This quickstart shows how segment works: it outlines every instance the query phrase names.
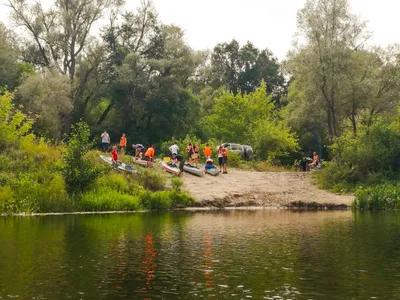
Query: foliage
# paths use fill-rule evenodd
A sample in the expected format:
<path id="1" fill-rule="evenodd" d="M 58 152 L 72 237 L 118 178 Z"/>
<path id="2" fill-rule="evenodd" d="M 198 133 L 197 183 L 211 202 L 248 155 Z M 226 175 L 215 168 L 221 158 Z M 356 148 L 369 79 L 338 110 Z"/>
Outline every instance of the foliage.
<path id="1" fill-rule="evenodd" d="M 400 207 L 400 184 L 383 184 L 381 185 L 373 186 L 365 188 L 366 187 L 361 187 L 357 189 L 356 196 L 355 200 L 353 204 L 353 208 L 357 209 L 370 210 L 394 210 Z"/>
<path id="2" fill-rule="evenodd" d="M 135 180 L 146 189 L 150 190 L 151 191 L 160 191 L 165 189 L 166 179 L 166 178 L 163 174 L 151 169 L 141 169 L 137 175 L 135 175 Z"/>
<path id="3" fill-rule="evenodd" d="M 371 184 L 381 183 L 391 179 L 395 180 L 399 178 L 400 170 L 400 128 L 399 115 L 390 123 L 378 118 L 371 126 L 363 125 L 359 127 L 358 134 L 354 137 L 351 130 L 345 132 L 343 136 L 337 138 L 331 148 L 333 158 L 332 162 L 328 163 L 324 169 L 319 172 L 319 181 L 324 187 L 331 188 L 338 184 L 348 183 L 352 184 L 356 184 L 361 182 Z"/>
<path id="4" fill-rule="evenodd" d="M 141 200 L 141 204 L 144 208 L 148 209 L 157 210 L 162 210 L 174 208 L 179 208 L 191 206 L 194 204 L 194 200 L 189 196 L 185 193 L 176 191 L 162 191 L 154 193 L 150 194 L 150 193 L 146 194 Z"/>
<path id="5" fill-rule="evenodd" d="M 177 192 L 180 192 L 182 187 L 184 184 L 182 179 L 178 177 L 173 177 L 171 180 L 172 189 Z"/>
<path id="6" fill-rule="evenodd" d="M 297 140 L 294 135 L 290 132 L 290 128 L 284 124 L 279 115 L 274 109 L 274 105 L 272 101 L 272 97 L 266 95 L 266 86 L 264 82 L 254 93 L 242 95 L 235 95 L 226 91 L 221 97 L 214 99 L 215 103 L 209 116 L 205 117 L 201 124 L 204 127 L 208 126 L 213 134 L 216 138 L 225 142 L 230 141 L 236 141 L 242 144 L 248 144 L 253 146 L 255 150 L 255 155 L 262 159 L 266 159 L 269 157 L 277 158 L 297 149 Z"/>
<path id="7" fill-rule="evenodd" d="M 228 167 L 239 167 L 243 162 L 241 158 L 239 153 L 230 151 L 232 152 L 229 152 L 228 161 L 227 163 Z"/>
<path id="8" fill-rule="evenodd" d="M 81 209 L 85 211 L 132 211 L 136 210 L 140 208 L 139 204 L 139 200 L 138 196 L 134 196 L 127 194 L 123 194 L 115 190 L 105 188 L 101 188 L 101 189 L 89 191 L 83 194 L 79 204 Z"/>
<path id="9" fill-rule="evenodd" d="M 91 146 L 90 137 L 90 131 L 87 124 L 83 122 L 80 122 L 73 126 L 68 146 L 67 147 L 63 158 L 64 164 L 62 169 L 69 194 L 79 194 L 86 190 L 96 179 L 100 174 L 100 170 L 91 164 L 89 160 L 85 158 L 85 155 L 89 150 Z"/>

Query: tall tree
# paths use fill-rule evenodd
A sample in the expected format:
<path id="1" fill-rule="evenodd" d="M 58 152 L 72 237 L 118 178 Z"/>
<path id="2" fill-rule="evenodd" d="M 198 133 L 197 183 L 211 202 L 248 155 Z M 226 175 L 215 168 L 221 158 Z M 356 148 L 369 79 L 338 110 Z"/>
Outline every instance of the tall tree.
<path id="1" fill-rule="evenodd" d="M 289 68 L 290 72 L 296 79 L 297 83 L 301 86 L 305 86 L 309 94 L 316 100 L 315 104 L 324 109 L 326 113 L 326 120 L 329 136 L 334 137 L 338 135 L 338 111 L 342 104 L 338 95 L 344 75 L 348 70 L 350 60 L 353 52 L 359 49 L 368 40 L 369 35 L 365 30 L 365 24 L 359 21 L 355 15 L 351 14 L 347 0 L 308 0 L 303 9 L 298 12 L 298 27 L 300 35 L 304 38 L 306 42 L 305 46 L 300 46 L 293 52 L 289 58 Z"/>
<path id="2" fill-rule="evenodd" d="M 55 69 L 61 74 L 69 76 L 71 87 L 71 99 L 73 107 L 82 96 L 84 92 L 88 76 L 92 74 L 92 69 L 88 68 L 83 76 L 77 77 L 77 71 L 80 62 L 92 40 L 90 35 L 90 31 L 95 23 L 101 18 L 106 10 L 112 7 L 117 7 L 122 4 L 121 0 L 56 0 L 53 6 L 45 10 L 40 2 L 29 3 L 25 0 L 8 0 L 8 4 L 12 9 L 12 18 L 16 25 L 20 26 L 28 33 L 28 37 L 26 41 L 26 46 L 23 50 L 23 56 L 24 60 L 40 67 Z M 64 131 L 68 131 L 72 118 L 72 114 L 69 114 L 64 121 Z"/>
<path id="3" fill-rule="evenodd" d="M 269 49 L 261 50 L 257 49 L 252 43 L 247 42 L 242 48 L 236 40 L 233 40 L 229 43 L 218 44 L 214 49 L 211 56 L 211 65 L 212 71 L 211 75 L 212 81 L 212 86 L 215 88 L 226 86 L 229 90 L 235 94 L 239 93 L 246 93 L 253 92 L 261 83 L 264 79 L 267 85 L 267 91 L 270 95 L 274 91 L 278 92 L 284 86 L 285 81 L 279 69 L 279 64 Z"/>

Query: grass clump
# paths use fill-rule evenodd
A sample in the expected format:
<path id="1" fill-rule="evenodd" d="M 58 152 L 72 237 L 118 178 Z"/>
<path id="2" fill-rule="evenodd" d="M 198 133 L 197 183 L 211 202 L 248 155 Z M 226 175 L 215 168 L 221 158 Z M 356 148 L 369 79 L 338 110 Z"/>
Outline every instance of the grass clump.
<path id="1" fill-rule="evenodd" d="M 384 184 L 370 187 L 361 187 L 357 189 L 356 193 L 356 197 L 354 201 L 352 206 L 356 209 L 369 210 L 394 210 L 400 208 L 400 185 L 396 184 Z"/>
<path id="2" fill-rule="evenodd" d="M 161 173 L 151 169 L 141 169 L 135 176 L 135 180 L 146 189 L 150 191 L 161 191 L 165 189 L 166 187 L 166 182 L 167 178 Z"/>
<path id="3" fill-rule="evenodd" d="M 132 211 L 140 209 L 140 204 L 139 197 L 127 194 L 123 194 L 118 191 L 105 188 L 101 188 L 103 189 L 94 190 L 87 192 L 83 194 L 80 203 L 80 208 L 85 211 Z"/>
<path id="4" fill-rule="evenodd" d="M 159 191 L 161 192 L 149 193 L 145 194 L 142 198 L 140 203 L 143 208 L 154 210 L 164 210 L 168 209 L 188 207 L 194 205 L 194 200 L 187 194 L 182 192 L 174 191 Z"/>

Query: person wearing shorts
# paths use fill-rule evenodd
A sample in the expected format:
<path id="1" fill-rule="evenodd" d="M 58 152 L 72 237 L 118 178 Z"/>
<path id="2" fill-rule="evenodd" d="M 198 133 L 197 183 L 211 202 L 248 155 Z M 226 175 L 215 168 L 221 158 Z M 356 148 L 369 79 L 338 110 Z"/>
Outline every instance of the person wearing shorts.
<path id="1" fill-rule="evenodd" d="M 222 151 L 222 156 L 223 154 L 222 161 L 222 166 L 223 172 L 221 173 L 226 174 L 228 173 L 227 170 L 228 153 L 228 148 L 226 147 L 224 147 Z"/>
<path id="2" fill-rule="evenodd" d="M 121 155 L 124 155 L 126 150 L 127 142 L 126 136 L 124 132 L 121 138 L 120 137 L 120 142 L 119 146 L 120 146 Z"/>
<path id="3" fill-rule="evenodd" d="M 218 149 L 218 159 L 220 170 L 220 172 L 222 172 L 223 160 L 223 147 L 221 144 Z"/>
<path id="4" fill-rule="evenodd" d="M 147 162 L 147 166 L 148 168 L 152 167 L 152 164 L 155 154 L 154 146 L 152 144 L 147 150 L 145 154 L 145 158 Z"/>
<path id="5" fill-rule="evenodd" d="M 106 130 L 101 134 L 102 144 L 102 145 L 104 152 L 107 152 L 109 148 L 110 144 L 110 137 Z"/>

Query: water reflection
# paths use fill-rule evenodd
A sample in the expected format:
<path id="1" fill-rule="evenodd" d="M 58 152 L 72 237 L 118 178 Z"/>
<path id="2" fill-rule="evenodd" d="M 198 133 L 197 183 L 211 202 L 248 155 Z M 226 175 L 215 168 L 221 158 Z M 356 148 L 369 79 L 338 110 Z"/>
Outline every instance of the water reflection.
<path id="1" fill-rule="evenodd" d="M 0 218 L 0 300 L 12 296 L 21 299 L 193 299 L 201 298 L 230 299 L 358 299 L 398 299 L 400 294 L 400 213 L 353 213 L 349 211 L 329 212 L 303 212 L 263 210 L 257 211 L 236 211 L 206 212 L 197 213 L 185 212 L 154 214 L 78 216 L 16 218 Z"/>

